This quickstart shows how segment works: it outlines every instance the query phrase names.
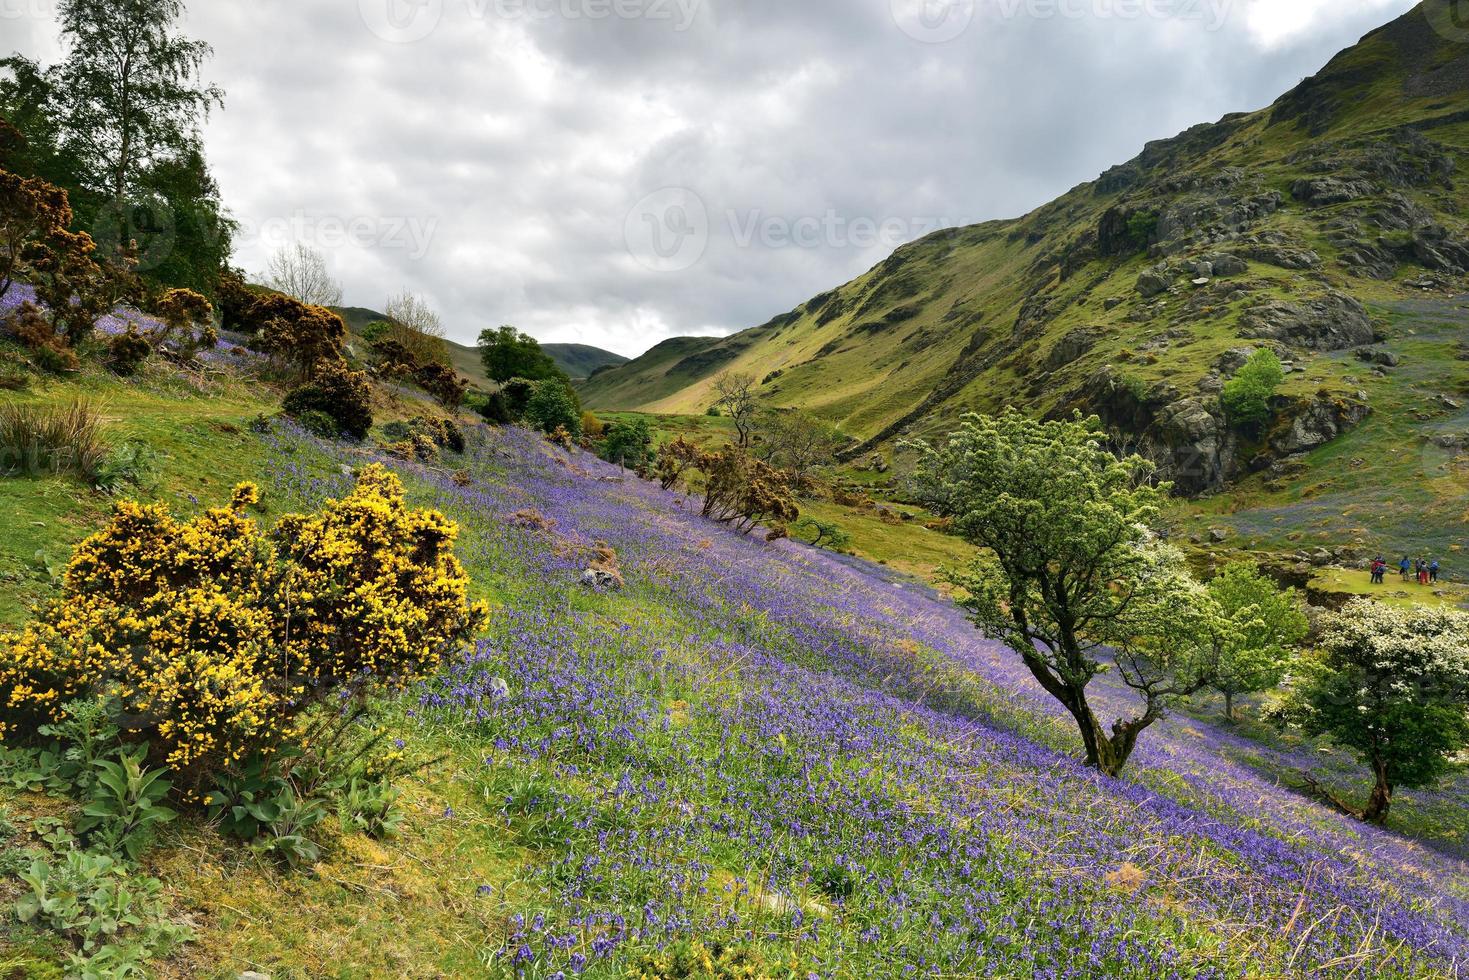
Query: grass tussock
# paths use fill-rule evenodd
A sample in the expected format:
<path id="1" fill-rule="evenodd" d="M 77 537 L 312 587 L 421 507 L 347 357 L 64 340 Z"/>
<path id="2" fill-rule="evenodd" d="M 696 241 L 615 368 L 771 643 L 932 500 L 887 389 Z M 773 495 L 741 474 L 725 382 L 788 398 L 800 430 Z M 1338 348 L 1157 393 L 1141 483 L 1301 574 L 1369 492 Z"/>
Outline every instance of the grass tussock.
<path id="1" fill-rule="evenodd" d="M 66 403 L 52 406 L 24 403 L 0 404 L 0 475 L 36 477 L 46 475 L 75 474 L 90 480 L 95 476 L 108 454 L 102 438 L 103 416 L 98 405 L 89 399 L 80 396 Z"/>

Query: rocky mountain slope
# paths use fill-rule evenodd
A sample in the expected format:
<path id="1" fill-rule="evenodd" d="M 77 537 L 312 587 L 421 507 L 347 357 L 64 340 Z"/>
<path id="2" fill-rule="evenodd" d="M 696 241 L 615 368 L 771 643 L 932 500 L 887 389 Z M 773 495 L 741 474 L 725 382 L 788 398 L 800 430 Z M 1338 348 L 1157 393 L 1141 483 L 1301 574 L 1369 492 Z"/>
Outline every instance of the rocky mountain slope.
<path id="1" fill-rule="evenodd" d="M 767 405 L 814 410 L 861 438 L 860 455 L 907 435 L 939 433 L 961 413 L 1015 404 L 1046 416 L 1095 411 L 1119 442 L 1153 455 L 1182 494 L 1207 493 L 1258 473 L 1264 486 L 1330 455 L 1345 467 L 1362 461 L 1319 451 L 1362 429 L 1378 433 L 1359 445 L 1370 456 L 1387 430 L 1368 425 L 1375 413 L 1408 411 L 1422 426 L 1411 440 L 1452 439 L 1462 391 L 1469 388 L 1469 334 L 1462 294 L 1469 291 L 1469 185 L 1461 171 L 1469 139 L 1469 44 L 1453 24 L 1449 0 L 1431 0 L 1368 36 L 1263 111 L 1235 114 L 1147 146 L 1140 155 L 1024 217 L 942 232 L 903 247 L 863 276 L 769 322 L 727 338 L 678 338 L 587 382 L 582 396 L 591 407 L 698 413 L 711 403 L 710 381 L 725 369 L 755 374 Z M 1227 379 L 1261 346 L 1277 352 L 1288 373 L 1273 399 L 1274 422 L 1247 437 L 1230 425 L 1218 398 Z"/>

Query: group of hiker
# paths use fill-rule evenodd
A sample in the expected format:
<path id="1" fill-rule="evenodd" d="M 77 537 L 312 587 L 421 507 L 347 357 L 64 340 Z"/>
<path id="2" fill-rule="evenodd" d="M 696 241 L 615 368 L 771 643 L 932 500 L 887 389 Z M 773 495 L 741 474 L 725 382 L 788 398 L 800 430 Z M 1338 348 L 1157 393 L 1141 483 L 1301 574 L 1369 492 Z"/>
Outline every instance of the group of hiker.
<path id="1" fill-rule="evenodd" d="M 1415 561 L 1405 554 L 1398 563 L 1398 567 L 1402 581 L 1409 582 L 1416 580 L 1419 585 L 1435 584 L 1439 581 L 1440 564 L 1437 559 L 1420 558 Z M 1371 568 L 1373 584 L 1383 584 L 1389 567 L 1388 561 L 1381 555 L 1373 560 Z"/>

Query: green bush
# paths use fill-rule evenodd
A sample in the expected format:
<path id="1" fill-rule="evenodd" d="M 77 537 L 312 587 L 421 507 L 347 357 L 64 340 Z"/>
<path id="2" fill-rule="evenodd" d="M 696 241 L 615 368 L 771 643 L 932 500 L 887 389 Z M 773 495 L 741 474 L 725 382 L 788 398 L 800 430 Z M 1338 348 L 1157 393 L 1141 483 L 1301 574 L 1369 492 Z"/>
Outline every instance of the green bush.
<path id="1" fill-rule="evenodd" d="M 1269 402 L 1285 376 L 1277 356 L 1269 350 L 1260 350 L 1255 353 L 1225 385 L 1221 395 L 1221 404 L 1231 424 L 1244 432 L 1256 432 L 1274 416 Z"/>
<path id="2" fill-rule="evenodd" d="M 555 379 L 537 382 L 525 408 L 524 419 L 526 423 L 548 434 L 564 428 L 574 438 L 581 434 L 581 408 L 575 395 L 565 383 Z"/>
<path id="3" fill-rule="evenodd" d="M 646 418 L 637 417 L 630 420 L 617 420 L 608 427 L 602 449 L 602 456 L 605 460 L 637 470 L 643 470 L 651 460 L 652 435 Z"/>

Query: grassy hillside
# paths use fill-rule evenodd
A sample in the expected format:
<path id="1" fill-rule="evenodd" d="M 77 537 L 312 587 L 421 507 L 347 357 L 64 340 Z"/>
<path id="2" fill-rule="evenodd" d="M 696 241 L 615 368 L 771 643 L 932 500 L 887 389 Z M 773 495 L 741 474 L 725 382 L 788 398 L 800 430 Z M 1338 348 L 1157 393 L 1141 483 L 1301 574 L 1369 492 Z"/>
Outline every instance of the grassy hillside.
<path id="1" fill-rule="evenodd" d="M 545 344 L 541 347 L 572 380 L 585 379 L 599 368 L 624 364 L 628 359 L 620 355 L 591 346 L 576 344 Z M 479 387 L 487 388 L 492 385 L 484 371 L 478 348 L 464 345 L 446 339 L 451 365 L 463 376 Z M 348 307 L 338 309 L 352 333 L 359 333 L 368 325 L 385 319 L 384 314 L 366 308 Z"/>
<path id="2" fill-rule="evenodd" d="M 168 916 L 193 938 L 148 967 L 158 977 L 229 978 L 251 969 L 279 978 L 408 976 L 693 977 L 705 956 L 729 977 L 893 977 L 928 971 L 960 976 L 1261 977 L 1455 977 L 1469 952 L 1468 782 L 1402 795 L 1387 830 L 1351 823 L 1290 790 L 1296 769 L 1312 768 L 1331 784 L 1360 792 L 1359 765 L 1328 748 L 1216 725 L 1209 703 L 1150 732 L 1129 779 L 1109 781 L 1077 765 L 1071 730 L 1007 652 L 981 639 L 955 609 L 918 584 L 857 560 L 738 536 L 695 516 L 680 497 L 518 430 L 471 429 L 469 450 L 434 467 L 403 463 L 372 448 L 320 441 L 279 425 L 258 434 L 247 423 L 272 400 L 269 389 L 225 374 L 208 385 L 161 367 L 137 382 L 89 375 L 82 389 L 130 410 L 109 435 L 139 432 L 168 451 L 163 481 L 147 494 L 190 512 L 242 475 L 262 481 L 264 521 L 346 491 L 349 468 L 382 459 L 404 476 L 416 504 L 438 507 L 460 526 L 457 550 L 495 614 L 485 635 L 425 685 L 375 705 L 371 720 L 419 770 L 405 781 L 399 833 L 377 841 L 329 819 L 315 832 L 325 850 L 313 867 L 291 873 L 190 815 L 168 826 L 142 868 L 160 880 Z M 14 479 L 0 483 L 11 526 L 61 522 L 56 551 L 96 522 L 107 500 L 74 485 Z M 0 779 L 0 813 L 11 853 L 43 852 L 77 816 L 77 803 Z M 0 934 L 0 965 L 8 976 L 43 977 L 64 951 L 51 934 L 12 922 Z M 621 591 L 587 591 L 578 578 L 596 540 L 614 548 L 627 583 Z M 48 592 L 48 583 L 3 581 L 9 611 Z M 24 397 L 60 404 L 76 387 L 57 381 Z M 0 899 L 14 902 L 22 885 L 5 870 Z M 1124 695 L 1103 682 L 1104 708 Z"/>
<path id="3" fill-rule="evenodd" d="M 1080 409 L 1102 415 L 1121 445 L 1142 449 L 1189 495 L 1240 485 L 1257 514 L 1295 505 L 1305 494 L 1339 515 L 1354 500 L 1368 513 L 1318 528 L 1337 537 L 1356 528 L 1371 544 L 1443 548 L 1464 529 L 1453 487 L 1461 485 L 1469 375 L 1469 336 L 1464 329 L 1469 253 L 1469 189 L 1456 168 L 1469 144 L 1469 54 L 1444 24 L 1451 15 L 1445 0 L 1433 0 L 1364 39 L 1266 110 L 1229 116 L 1148 146 L 1139 156 L 1022 218 L 938 233 L 903 248 L 863 276 L 757 328 L 723 339 L 681 339 L 589 381 L 582 396 L 591 406 L 698 414 L 712 402 L 711 380 L 725 369 L 753 374 L 767 405 L 815 410 L 865 441 L 859 453 L 906 435 L 939 434 L 962 412 L 1015 404 L 1048 416 Z M 1260 433 L 1239 433 L 1221 409 L 1219 391 L 1247 352 L 1261 346 L 1275 350 L 1290 370 L 1271 403 L 1276 421 Z M 1378 509 L 1401 489 L 1402 506 Z"/>

